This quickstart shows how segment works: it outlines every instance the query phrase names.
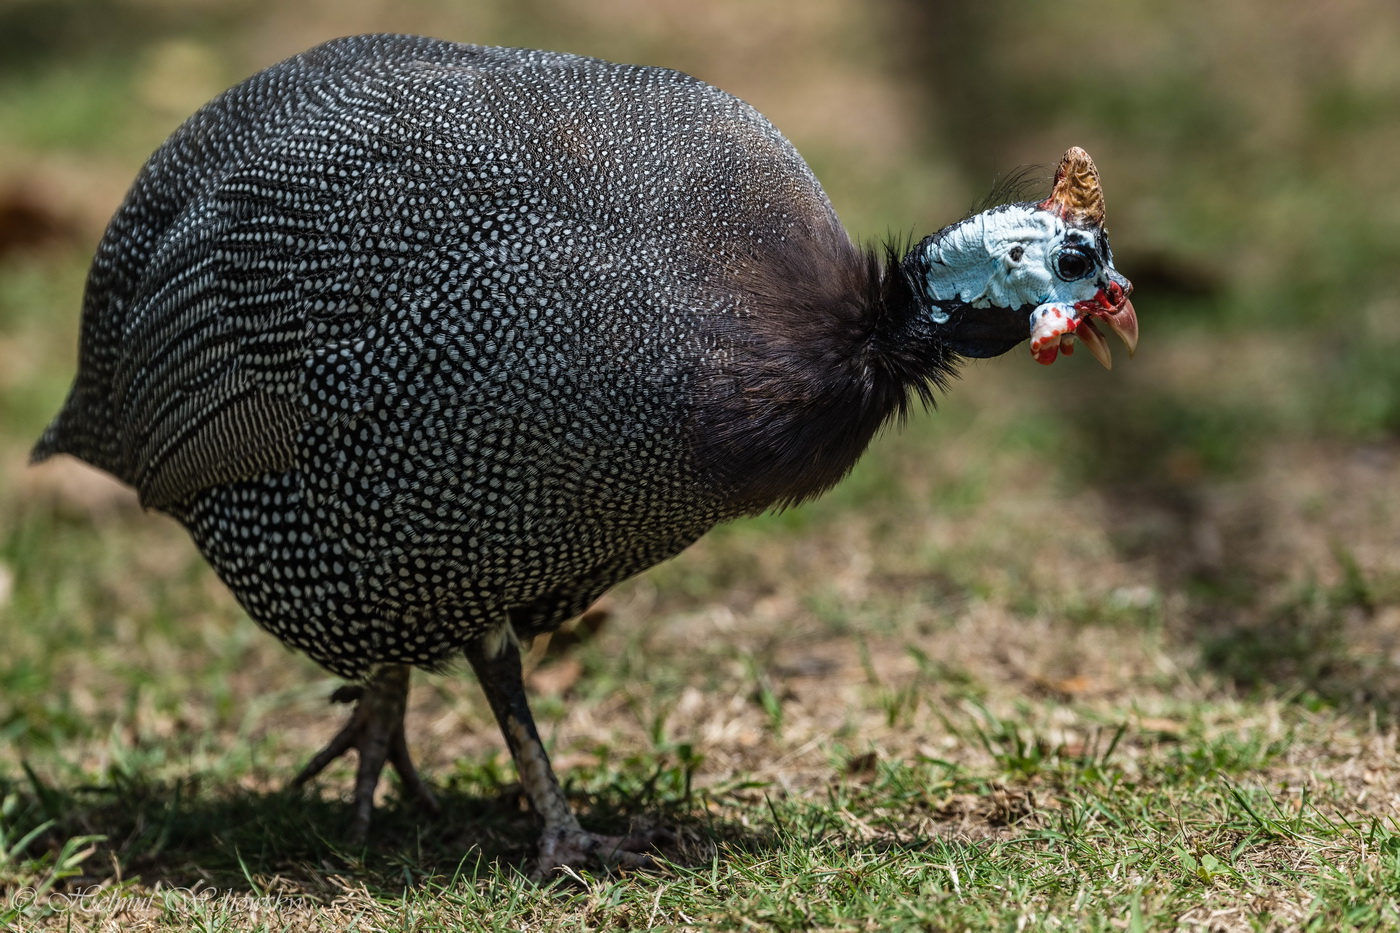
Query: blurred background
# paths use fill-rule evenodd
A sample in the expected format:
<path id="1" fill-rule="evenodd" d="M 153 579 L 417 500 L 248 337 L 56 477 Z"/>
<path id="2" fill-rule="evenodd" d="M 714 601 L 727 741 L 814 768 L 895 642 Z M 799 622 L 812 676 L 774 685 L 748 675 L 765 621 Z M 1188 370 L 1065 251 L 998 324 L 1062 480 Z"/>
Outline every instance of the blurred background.
<path id="1" fill-rule="evenodd" d="M 252 629 L 169 521 L 141 514 L 126 494 L 68 463 L 26 468 L 27 449 L 62 400 L 74 366 L 83 273 L 105 223 L 146 156 L 201 102 L 253 72 L 331 37 L 369 31 L 413 32 L 473 43 L 543 47 L 684 70 L 751 102 L 796 143 L 858 241 L 923 234 L 960 218 L 1002 178 L 1029 164 L 1045 178 L 1068 145 L 1086 147 L 1101 169 L 1118 267 L 1134 281 L 1143 339 L 1138 357 L 1103 373 L 1085 353 L 1043 369 L 1021 351 L 971 367 L 936 413 L 882 438 L 845 487 L 811 507 L 727 528 L 616 597 L 629 631 L 721 633 L 761 658 L 775 631 L 816 641 L 847 624 L 925 633 L 950 670 L 989 681 L 1018 671 L 1076 698 L 1176 684 L 1156 652 L 1222 691 L 1288 691 L 1313 703 L 1390 711 L 1400 662 L 1400 184 L 1400 6 L 1392 0 L 1254 0 L 1185 6 L 1104 0 L 1053 2 L 922 0 L 439 0 L 0 0 L 0 688 L 0 734 L 22 750 L 53 746 L 144 710 L 157 733 L 189 720 L 246 729 L 246 677 L 286 686 L 319 675 Z M 181 701 L 193 684 L 206 693 L 195 713 Z"/>

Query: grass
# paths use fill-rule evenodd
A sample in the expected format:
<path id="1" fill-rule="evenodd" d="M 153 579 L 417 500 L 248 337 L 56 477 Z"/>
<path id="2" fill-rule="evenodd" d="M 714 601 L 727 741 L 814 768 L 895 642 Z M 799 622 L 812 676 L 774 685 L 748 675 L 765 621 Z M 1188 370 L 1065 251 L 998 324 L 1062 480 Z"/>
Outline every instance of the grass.
<path id="1" fill-rule="evenodd" d="M 1400 706 L 1400 452 L 1399 301 L 1393 280 L 1400 215 L 1389 201 L 1397 140 L 1393 4 L 1359 0 L 1354 19 L 1253 0 L 1191 19 L 1098 1 L 1085 6 L 1106 36 L 1097 66 L 1042 76 L 1084 25 L 1049 5 L 982 4 L 927 30 L 930 6 L 827 2 L 796 23 L 778 3 L 715 4 L 673 26 L 627 5 L 401 3 L 398 14 L 252 2 L 185 11 L 114 1 L 0 10 L 0 126 L 0 209 L 32 189 L 60 234 L 31 249 L 15 212 L 0 217 L 0 927 L 17 929 L 372 930 L 513 929 L 1364 930 L 1400 928 Z M 682 556 L 615 590 L 568 646 L 538 657 L 529 675 L 540 726 L 584 824 L 599 831 L 666 828 L 656 871 L 531 879 L 532 823 L 491 716 L 468 672 L 415 677 L 407 728 L 415 756 L 445 808 L 440 820 L 416 812 L 387 780 L 367 844 L 346 843 L 348 763 L 298 793 L 284 784 L 345 714 L 325 701 L 337 682 L 255 629 L 171 521 L 139 511 L 126 491 L 70 463 L 27 469 L 24 455 L 68 386 L 83 270 L 101 224 L 144 156 L 196 100 L 259 64 L 267 35 L 299 48 L 332 35 L 387 27 L 678 63 L 754 100 L 807 151 L 850 225 L 867 238 L 925 216 L 953 217 L 995 173 L 1082 141 L 1103 164 L 1120 267 L 1138 282 L 1144 352 L 1103 374 L 1082 353 L 1045 371 L 1020 354 L 971 367 L 939 410 L 882 439 L 840 488 L 813 505 L 719 528 Z"/>
<path id="2" fill-rule="evenodd" d="M 417 679 L 410 718 L 411 740 L 446 809 L 443 820 L 427 820 L 387 790 L 367 847 L 345 844 L 345 766 L 303 794 L 282 789 L 300 760 L 333 730 L 341 712 L 324 704 L 334 683 L 260 633 L 229 602 L 172 523 L 90 493 L 85 507 L 45 486 L 10 506 L 0 556 L 10 573 L 2 732 L 13 762 L 0 776 L 0 883 L 11 923 L 33 926 L 147 924 L 156 929 L 597 929 L 658 927 L 880 929 L 1365 929 L 1395 924 L 1395 732 L 1390 668 L 1381 659 L 1400 600 L 1387 549 L 1396 516 L 1370 507 L 1374 488 L 1350 479 L 1355 454 L 1282 449 L 1277 466 L 1226 474 L 1235 498 L 1216 533 L 1257 554 L 1216 567 L 1156 552 L 1178 538 L 1171 528 L 1122 533 L 1112 500 L 1039 466 L 1042 447 L 993 442 L 1016 431 L 950 401 L 944 413 L 886 441 L 848 486 L 811 510 L 728 527 L 612 596 L 599 632 L 535 669 L 536 710 L 584 822 L 604 832 L 663 825 L 675 834 L 654 874 L 580 874 L 543 887 L 528 877 L 533 829 L 488 712 L 467 675 Z M 1284 545 L 1297 515 L 1265 506 L 1292 499 L 1317 538 L 1349 536 L 1351 547 L 1314 552 L 1311 538 Z M 948 507 L 927 494 L 971 456 L 984 474 L 978 489 L 957 488 Z M 1019 374 L 979 370 L 964 395 L 1017 394 Z M 1311 567 L 1311 581 L 1272 566 Z"/>
<path id="3" fill-rule="evenodd" d="M 776 928 L 890 929 L 921 925 L 947 929 L 1046 928 L 1099 929 L 1220 928 L 1225 914 L 1254 926 L 1327 929 L 1395 922 L 1394 881 L 1400 838 L 1391 819 L 1357 814 L 1350 783 L 1315 775 L 1298 785 L 1259 782 L 1292 749 L 1337 727 L 1326 718 L 1263 725 L 1283 731 L 1271 740 L 1213 722 L 1185 723 L 1183 733 L 1148 740 L 1139 726 L 1098 729 L 1088 744 L 1056 743 L 1035 728 L 1002 722 L 973 706 L 949 714 L 950 724 L 976 736 L 991 765 L 971 768 L 926 755 L 898 758 L 831 747 L 819 780 L 795 790 L 775 781 L 717 784 L 686 796 L 684 766 L 671 754 L 645 751 L 620 772 L 607 764 L 580 769 L 573 789 L 593 825 L 616 828 L 636 819 L 662 819 L 679 834 L 665 870 L 616 878 L 581 875 L 542 888 L 521 873 L 523 818 L 500 803 L 500 771 L 458 771 L 443 798 L 458 827 L 426 826 L 391 805 L 382 812 L 376 845 L 356 851 L 337 841 L 340 803 L 275 792 L 233 792 L 196 786 L 218 775 L 148 785 L 132 774 L 63 793 L 31 776 L 27 790 L 6 798 L 5 831 L 32 823 L 42 836 L 54 812 L 102 831 L 105 846 L 75 835 L 44 857 L 3 862 L 4 872 L 29 884 L 11 889 L 10 906 L 38 922 L 50 911 L 89 923 L 143 921 L 232 930 L 252 921 L 298 930 L 309 916 L 364 929 L 448 929 L 464 917 L 480 928 L 644 928 L 673 925 Z M 139 876 L 129 881 L 81 877 L 79 865 L 99 847 Z"/>

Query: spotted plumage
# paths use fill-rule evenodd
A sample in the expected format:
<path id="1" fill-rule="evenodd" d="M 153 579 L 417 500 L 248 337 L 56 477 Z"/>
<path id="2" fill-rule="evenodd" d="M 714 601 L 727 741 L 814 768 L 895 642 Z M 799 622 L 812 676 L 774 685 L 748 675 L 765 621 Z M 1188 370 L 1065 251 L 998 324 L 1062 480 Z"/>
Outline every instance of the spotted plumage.
<path id="1" fill-rule="evenodd" d="M 548 628 L 579 612 L 606 587 L 676 553 L 733 510 L 700 477 L 682 432 L 697 368 L 715 351 L 704 319 L 742 312 L 715 272 L 752 262 L 755 247 L 808 225 L 836 223 L 817 184 L 791 147 L 750 107 L 685 75 L 555 54 L 472 48 L 431 41 L 378 36 L 337 42 L 267 71 L 208 105 L 150 161 L 99 249 L 88 294 L 82 374 L 72 400 L 39 449 L 72 451 L 137 486 L 144 502 L 179 518 L 254 619 L 337 674 L 360 678 L 377 662 L 439 665 L 511 609 L 530 631 Z"/>
<path id="2" fill-rule="evenodd" d="M 1030 305 L 987 309 L 940 297 L 933 236 L 903 260 L 853 248 L 816 179 L 786 139 L 748 104 L 684 74 L 546 52 L 475 47 L 404 36 L 365 36 L 331 42 L 268 69 L 213 100 L 176 131 L 144 167 L 98 248 L 85 295 L 79 373 L 67 403 L 35 449 L 35 459 L 70 452 L 133 484 L 145 505 L 174 515 L 258 624 L 337 674 L 365 683 L 356 717 L 326 753 L 361 749 L 360 799 L 386 759 L 411 771 L 402 737 L 403 664 L 434 669 L 465 653 L 481 677 L 534 800 L 565 861 L 596 844 L 571 821 L 520 694 L 515 640 L 552 629 L 579 612 L 611 585 L 679 552 L 719 521 L 817 495 L 845 474 L 879 426 L 951 375 L 958 355 L 994 355 L 1027 338 Z M 1113 275 L 1105 237 L 1096 282 Z M 1072 223 L 1076 235 L 1094 241 L 1099 227 Z"/>

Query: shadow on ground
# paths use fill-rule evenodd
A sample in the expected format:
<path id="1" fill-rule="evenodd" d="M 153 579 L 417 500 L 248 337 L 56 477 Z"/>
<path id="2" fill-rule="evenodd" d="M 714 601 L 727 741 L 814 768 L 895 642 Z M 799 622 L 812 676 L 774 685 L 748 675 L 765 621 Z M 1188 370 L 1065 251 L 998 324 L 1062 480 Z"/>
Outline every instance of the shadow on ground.
<path id="1" fill-rule="evenodd" d="M 531 872 L 539 825 L 525 807 L 518 786 L 500 786 L 494 796 L 484 796 L 479 789 L 435 788 L 444 815 L 433 818 L 393 795 L 377 809 L 368 841 L 358 846 L 348 843 L 349 803 L 303 791 L 245 791 L 206 793 L 198 775 L 173 783 L 135 783 L 124 786 L 53 788 L 31 778 L 28 786 L 0 787 L 0 796 L 13 799 L 8 828 L 22 833 L 52 821 L 28 846 L 29 857 L 57 859 L 60 847 L 77 836 L 99 837 L 93 853 L 81 862 L 82 874 L 65 878 L 60 889 L 75 892 L 124 881 L 177 890 L 211 889 L 234 894 L 282 894 L 330 900 L 343 893 L 346 884 L 363 884 L 371 894 L 399 897 L 406 888 L 503 872 Z M 716 818 L 700 801 L 668 800 L 641 793 L 608 792 L 597 795 L 569 794 L 584 827 L 609 834 L 660 828 L 670 837 L 655 850 L 664 861 L 683 866 L 708 864 L 722 845 L 758 852 L 770 843 L 767 832 Z"/>

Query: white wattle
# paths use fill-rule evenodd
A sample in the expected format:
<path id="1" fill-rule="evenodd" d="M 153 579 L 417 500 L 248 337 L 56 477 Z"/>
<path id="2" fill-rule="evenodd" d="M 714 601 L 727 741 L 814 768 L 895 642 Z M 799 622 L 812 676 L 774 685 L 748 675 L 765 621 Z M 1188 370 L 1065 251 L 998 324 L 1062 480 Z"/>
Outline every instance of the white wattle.
<path id="1" fill-rule="evenodd" d="M 1068 335 L 1073 333 L 1077 325 L 1077 316 L 1073 307 L 1063 303 L 1050 302 L 1039 305 L 1030 314 L 1031 353 L 1038 361 L 1047 356 L 1053 361 L 1054 355 L 1069 346 Z"/>

